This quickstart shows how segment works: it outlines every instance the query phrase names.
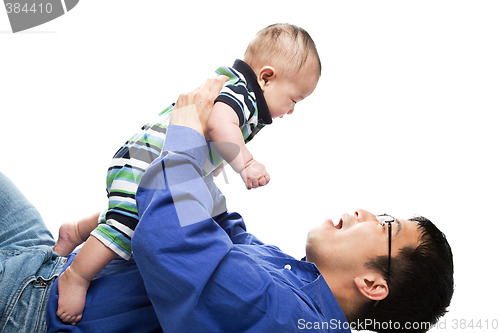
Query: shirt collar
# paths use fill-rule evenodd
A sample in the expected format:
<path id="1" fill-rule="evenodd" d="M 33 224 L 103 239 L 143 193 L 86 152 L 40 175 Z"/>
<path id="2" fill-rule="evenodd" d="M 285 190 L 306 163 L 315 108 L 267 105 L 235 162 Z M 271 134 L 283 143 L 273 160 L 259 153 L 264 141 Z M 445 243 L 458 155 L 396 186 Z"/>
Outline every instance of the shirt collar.
<path id="1" fill-rule="evenodd" d="M 344 313 L 330 289 L 323 276 L 320 274 L 316 280 L 302 287 L 301 289 L 304 293 L 308 295 L 315 304 L 316 309 L 323 315 L 323 317 L 329 320 L 335 319 L 337 323 L 341 323 L 342 327 L 346 328 L 345 332 L 350 332 L 347 320 Z"/>
<path id="2" fill-rule="evenodd" d="M 316 309 L 326 318 L 329 320 L 333 319 L 337 320 L 337 323 L 342 323 L 343 328 L 347 328 L 348 328 L 348 322 L 343 311 L 338 303 L 329 286 L 317 267 L 314 263 L 306 262 L 305 257 L 297 263 L 301 266 L 303 271 L 306 272 L 309 277 L 316 277 L 313 281 L 304 285 L 301 290 L 308 295 L 315 304 Z M 346 329 L 345 332 L 350 332 L 350 330 Z"/>
<path id="3" fill-rule="evenodd" d="M 266 101 L 263 93 L 258 83 L 256 75 L 250 66 L 245 62 L 241 60 L 236 59 L 233 65 L 233 68 L 242 74 L 246 79 L 249 90 L 254 92 L 257 103 L 259 123 L 268 125 L 272 123 L 272 118 Z"/>

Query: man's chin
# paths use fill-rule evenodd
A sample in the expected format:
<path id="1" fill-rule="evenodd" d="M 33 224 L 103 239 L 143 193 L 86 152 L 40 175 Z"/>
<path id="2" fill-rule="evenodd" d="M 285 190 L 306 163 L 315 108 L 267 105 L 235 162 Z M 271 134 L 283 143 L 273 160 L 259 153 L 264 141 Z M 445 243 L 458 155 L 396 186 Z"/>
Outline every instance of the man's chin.
<path id="1" fill-rule="evenodd" d="M 309 230 L 306 241 L 306 254 L 308 247 L 312 249 L 316 247 L 320 247 L 321 245 L 329 242 L 327 234 L 335 230 L 331 221 L 332 220 L 325 220 L 323 223 Z"/>

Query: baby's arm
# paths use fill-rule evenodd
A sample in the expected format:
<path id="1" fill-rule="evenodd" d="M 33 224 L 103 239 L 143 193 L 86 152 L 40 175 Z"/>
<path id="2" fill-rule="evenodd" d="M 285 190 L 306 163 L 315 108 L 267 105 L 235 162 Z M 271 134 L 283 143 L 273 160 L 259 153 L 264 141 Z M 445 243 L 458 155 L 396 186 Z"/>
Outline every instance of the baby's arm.
<path id="1" fill-rule="evenodd" d="M 264 165 L 254 160 L 252 155 L 246 147 L 239 125 L 239 118 L 235 111 L 227 104 L 220 102 L 216 102 L 208 121 L 207 126 L 208 134 L 219 155 L 230 164 L 233 169 L 240 174 L 248 189 L 255 188 L 266 185 L 269 182 L 270 178 L 265 169 Z"/>
<path id="2" fill-rule="evenodd" d="M 87 290 L 92 279 L 108 264 L 118 255 L 107 247 L 96 238 L 94 236 L 90 236 L 80 250 L 69 267 L 62 273 L 58 280 L 58 287 L 59 297 L 57 314 L 62 321 L 74 325 L 80 321 L 84 309 Z"/>

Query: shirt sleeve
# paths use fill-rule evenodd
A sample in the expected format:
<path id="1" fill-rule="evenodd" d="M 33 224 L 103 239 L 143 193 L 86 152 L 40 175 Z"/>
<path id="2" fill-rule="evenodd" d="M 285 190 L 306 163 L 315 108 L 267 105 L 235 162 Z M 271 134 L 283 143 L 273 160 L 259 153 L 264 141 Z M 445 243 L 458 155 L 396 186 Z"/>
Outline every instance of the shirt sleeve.
<path id="1" fill-rule="evenodd" d="M 276 328 L 275 332 L 281 331 L 280 323 L 289 323 L 291 312 L 301 311 L 297 304 L 297 297 L 290 288 L 284 285 L 276 285 L 272 276 L 244 252 L 234 249 L 233 239 L 239 242 L 256 243 L 245 231 L 240 215 L 223 213 L 216 217 L 217 221 L 212 218 L 215 206 L 213 194 L 202 176 L 202 167 L 208 152 L 204 138 L 195 131 L 184 127 L 172 126 L 168 129 L 166 144 L 160 158 L 153 163 L 143 176 L 136 196 L 140 221 L 131 240 L 135 258 L 150 298 L 164 330 L 173 332 L 184 331 L 202 331 L 210 325 L 210 331 L 244 331 L 251 326 L 261 331 Z M 227 320 L 234 313 L 234 319 Z"/>
<path id="2" fill-rule="evenodd" d="M 214 219 L 219 225 L 227 234 L 230 238 L 233 244 L 254 245 L 265 245 L 260 240 L 251 233 L 247 232 L 245 224 L 241 215 L 235 212 L 227 213 L 222 214 Z"/>
<path id="3" fill-rule="evenodd" d="M 263 243 L 255 236 L 247 232 L 245 223 L 241 215 L 235 212 L 227 213 L 226 201 L 224 196 L 216 185 L 213 180 L 213 175 L 205 176 L 205 183 L 211 194 L 214 205 L 212 216 L 215 221 L 226 233 L 230 238 L 233 244 L 248 244 L 263 245 Z"/>
<path id="4" fill-rule="evenodd" d="M 239 80 L 233 84 L 226 84 L 221 91 L 221 92 L 214 102 L 222 102 L 228 105 L 235 111 L 238 116 L 239 120 L 239 127 L 243 126 L 247 121 L 247 120 L 251 118 L 255 112 L 256 106 L 256 102 L 251 98 L 250 94 L 246 85 L 242 80 Z"/>

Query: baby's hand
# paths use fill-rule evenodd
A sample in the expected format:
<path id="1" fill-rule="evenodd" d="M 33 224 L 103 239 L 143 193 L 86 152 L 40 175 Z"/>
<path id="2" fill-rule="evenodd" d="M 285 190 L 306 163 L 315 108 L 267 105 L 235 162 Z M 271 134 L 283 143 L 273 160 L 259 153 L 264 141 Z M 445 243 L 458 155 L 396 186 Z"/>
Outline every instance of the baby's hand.
<path id="1" fill-rule="evenodd" d="M 270 176 L 266 171 L 264 165 L 252 159 L 252 160 L 248 162 L 245 166 L 245 168 L 241 171 L 240 175 L 245 183 L 247 188 L 248 189 L 257 188 L 261 186 L 265 186 L 270 180 Z"/>

